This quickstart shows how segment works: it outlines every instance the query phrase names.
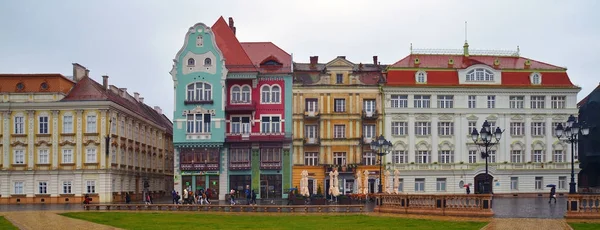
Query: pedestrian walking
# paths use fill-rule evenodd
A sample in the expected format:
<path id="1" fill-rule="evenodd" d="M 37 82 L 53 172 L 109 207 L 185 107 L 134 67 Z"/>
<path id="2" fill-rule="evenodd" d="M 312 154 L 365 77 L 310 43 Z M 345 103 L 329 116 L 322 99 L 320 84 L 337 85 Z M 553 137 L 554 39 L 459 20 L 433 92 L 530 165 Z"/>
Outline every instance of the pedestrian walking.
<path id="1" fill-rule="evenodd" d="M 125 198 L 126 204 L 130 204 L 131 200 L 131 197 L 129 192 L 126 192 Z"/>
<path id="2" fill-rule="evenodd" d="M 231 205 L 235 205 L 236 203 L 234 196 L 235 196 L 235 191 L 236 190 L 232 189 L 230 191 L 230 199 Z"/>
<path id="3" fill-rule="evenodd" d="M 178 204 L 178 197 L 177 199 L 178 193 L 174 190 L 173 189 L 171 196 L 172 194 L 172 203 L 174 204 Z"/>
<path id="4" fill-rule="evenodd" d="M 471 191 L 470 192 L 470 188 L 468 185 L 466 188 L 466 194 L 469 195 Z"/>
<path id="5" fill-rule="evenodd" d="M 252 189 L 251 196 L 252 198 L 251 203 L 255 205 L 257 204 L 256 202 L 256 198 L 257 196 L 255 191 L 253 190 Z"/>
<path id="6" fill-rule="evenodd" d="M 549 202 L 547 203 L 551 203 L 552 199 L 554 199 L 554 203 L 556 203 L 557 202 L 556 197 L 556 189 L 553 185 L 553 187 L 551 187 L 550 194 Z"/>
<path id="7" fill-rule="evenodd" d="M 252 197 L 250 187 L 251 186 L 247 185 L 245 190 L 245 194 L 247 203 L 247 205 L 250 205 L 251 203 L 251 199 Z"/>

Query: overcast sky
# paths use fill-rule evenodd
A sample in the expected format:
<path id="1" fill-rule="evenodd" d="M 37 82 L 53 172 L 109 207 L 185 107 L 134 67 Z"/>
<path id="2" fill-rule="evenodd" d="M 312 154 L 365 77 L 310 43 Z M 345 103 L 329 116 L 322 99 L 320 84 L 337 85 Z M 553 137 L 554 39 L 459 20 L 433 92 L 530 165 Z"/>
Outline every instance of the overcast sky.
<path id="1" fill-rule="evenodd" d="M 172 119 L 173 103 L 173 82 L 169 74 L 175 54 L 181 47 L 188 28 L 198 22 L 212 26 L 219 16 L 234 17 L 238 39 L 242 41 L 271 41 L 294 56 L 295 62 L 309 62 L 309 56 L 317 55 L 322 63 L 344 54 L 350 61 L 370 63 L 375 54 L 383 64 L 394 63 L 409 54 L 410 43 L 416 48 L 444 48 L 461 49 L 465 38 L 464 22 L 468 20 L 468 39 L 471 49 L 501 49 L 514 50 L 520 45 L 521 56 L 561 66 L 567 67 L 572 81 L 583 88 L 579 95 L 580 100 L 597 86 L 600 78 L 597 73 L 600 62 L 600 1 L 511 0 L 499 1 L 428 1 L 424 0 L 402 1 L 305 0 L 295 1 L 197 0 L 191 1 L 116 0 L 88 1 L 1 0 L 0 5 L 0 73 L 59 73 L 72 76 L 71 63 L 77 62 L 91 70 L 91 76 L 101 83 L 101 75 L 110 75 L 109 83 L 126 88 L 130 93 L 139 92 L 150 106 L 159 105 Z"/>

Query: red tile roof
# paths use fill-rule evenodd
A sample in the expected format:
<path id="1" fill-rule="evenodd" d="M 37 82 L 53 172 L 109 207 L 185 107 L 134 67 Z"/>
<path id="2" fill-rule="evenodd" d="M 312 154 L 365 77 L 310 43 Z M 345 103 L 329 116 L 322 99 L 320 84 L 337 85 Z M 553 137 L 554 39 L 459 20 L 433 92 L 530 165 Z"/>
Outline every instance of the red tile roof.
<path id="1" fill-rule="evenodd" d="M 241 44 L 243 48 L 253 63 L 261 73 L 291 73 L 292 56 L 271 42 L 242 42 Z M 268 67 L 264 68 L 260 66 L 265 62 L 271 60 L 277 61 L 282 64 L 280 67 Z"/>
<path id="2" fill-rule="evenodd" d="M 493 56 L 477 56 L 451 55 L 418 54 L 411 54 L 390 66 L 390 67 L 407 68 L 448 68 L 449 59 L 453 59 L 454 62 L 453 69 L 463 69 L 476 64 L 484 64 L 497 69 L 517 69 L 521 70 L 525 69 L 538 70 L 566 70 L 565 68 L 552 65 L 543 62 L 532 60 L 530 60 L 531 64 L 527 69 L 525 64 L 528 59 L 522 57 L 512 56 L 501 56 L 497 57 Z M 494 63 L 497 58 L 501 64 L 497 67 L 494 67 Z M 414 62 L 417 57 L 420 63 L 417 67 Z"/>
<path id="3" fill-rule="evenodd" d="M 216 43 L 218 47 L 224 55 L 225 59 L 226 66 L 229 72 L 253 72 L 257 71 L 257 70 L 248 56 L 240 43 L 231 29 L 227 24 L 223 17 L 220 17 L 215 23 L 212 28 L 213 33 L 214 32 Z"/>
<path id="4" fill-rule="evenodd" d="M 593 91 L 580 101 L 578 102 L 577 106 L 580 107 L 587 103 L 590 98 L 595 95 L 596 97 L 596 99 L 600 98 L 600 83 Z M 600 100 L 598 100 L 596 101 L 600 101 Z"/>
<path id="5" fill-rule="evenodd" d="M 59 92 L 65 94 L 67 94 L 75 84 L 72 80 L 60 74 L 45 73 L 43 74 L 0 74 L 0 81 L 2 82 L 0 85 L 0 92 L 7 93 L 19 93 L 52 92 Z M 17 89 L 17 83 L 22 83 L 24 87 L 20 90 Z M 47 85 L 47 89 L 42 89 L 41 85 L 45 82 Z"/>

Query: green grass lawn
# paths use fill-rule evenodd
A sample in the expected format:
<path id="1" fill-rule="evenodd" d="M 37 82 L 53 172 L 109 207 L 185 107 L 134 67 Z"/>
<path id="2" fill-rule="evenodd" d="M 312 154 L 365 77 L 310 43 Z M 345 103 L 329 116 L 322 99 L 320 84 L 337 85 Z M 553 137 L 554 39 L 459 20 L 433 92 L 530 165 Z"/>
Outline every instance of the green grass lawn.
<path id="1" fill-rule="evenodd" d="M 118 212 L 79 212 L 60 214 L 65 216 L 126 229 L 250 229 L 308 229 L 312 230 L 331 229 L 434 229 L 450 230 L 455 229 L 481 229 L 487 222 L 441 221 L 387 217 L 360 215 L 258 215 L 199 213 L 195 214 L 187 213 L 140 213 Z"/>
<path id="2" fill-rule="evenodd" d="M 590 223 L 583 222 L 579 223 L 569 223 L 570 226 L 575 230 L 596 230 L 600 229 L 600 223 Z"/>
<path id="3" fill-rule="evenodd" d="M 0 229 L 5 230 L 17 230 L 19 229 L 14 226 L 12 224 L 12 223 L 7 220 L 2 216 L 0 216 Z"/>

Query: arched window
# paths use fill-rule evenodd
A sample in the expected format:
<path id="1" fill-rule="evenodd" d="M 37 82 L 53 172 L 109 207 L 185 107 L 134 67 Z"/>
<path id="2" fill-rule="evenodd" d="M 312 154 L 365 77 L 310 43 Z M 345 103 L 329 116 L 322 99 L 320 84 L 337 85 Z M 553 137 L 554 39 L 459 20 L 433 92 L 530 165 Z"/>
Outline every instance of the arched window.
<path id="1" fill-rule="evenodd" d="M 190 66 L 195 66 L 195 59 L 191 58 L 189 58 L 187 62 L 187 65 Z"/>
<path id="2" fill-rule="evenodd" d="M 273 86 L 272 85 L 271 92 L 271 102 L 274 103 L 279 103 L 280 101 L 280 94 L 281 96 L 280 87 L 277 85 Z"/>
<path id="3" fill-rule="evenodd" d="M 250 95 L 251 91 L 250 86 L 246 85 L 247 86 L 243 86 L 242 89 L 241 99 L 242 101 L 247 103 L 248 101 L 249 103 L 251 99 Z"/>
<path id="4" fill-rule="evenodd" d="M 196 82 L 198 83 L 192 83 L 187 86 L 187 101 L 208 101 L 212 100 L 212 88 L 210 84 L 201 82 Z"/>
<path id="5" fill-rule="evenodd" d="M 210 58 L 206 58 L 204 61 L 204 65 L 207 66 L 209 66 L 213 63 L 212 62 Z"/>
<path id="6" fill-rule="evenodd" d="M 231 92 L 231 99 L 232 103 L 237 103 L 241 102 L 241 90 L 239 86 L 233 86 Z"/>
<path id="7" fill-rule="evenodd" d="M 537 85 L 541 84 L 542 79 L 541 78 L 541 74 L 537 73 L 533 73 L 531 76 L 531 83 L 535 85 Z"/>
<path id="8" fill-rule="evenodd" d="M 479 68 L 471 70 L 466 74 L 466 81 L 494 81 L 494 73 L 489 70 L 482 68 Z"/>
<path id="9" fill-rule="evenodd" d="M 261 94 L 262 100 L 260 100 L 264 103 L 270 103 L 271 101 L 270 97 L 271 91 L 269 86 L 267 85 L 265 85 L 261 87 Z"/>
<path id="10" fill-rule="evenodd" d="M 417 75 L 417 82 L 420 83 L 424 83 L 425 81 L 425 73 L 423 72 L 419 72 Z"/>

